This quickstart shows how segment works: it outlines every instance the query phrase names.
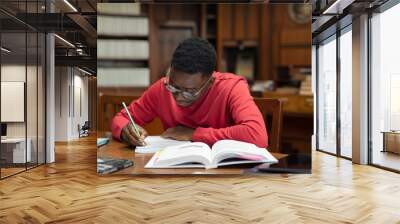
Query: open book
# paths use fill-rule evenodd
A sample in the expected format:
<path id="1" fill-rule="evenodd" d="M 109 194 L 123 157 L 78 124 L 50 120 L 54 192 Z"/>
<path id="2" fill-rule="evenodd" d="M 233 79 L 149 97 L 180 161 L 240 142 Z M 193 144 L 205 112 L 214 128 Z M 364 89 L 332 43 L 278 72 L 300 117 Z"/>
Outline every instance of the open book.
<path id="1" fill-rule="evenodd" d="M 220 140 L 210 148 L 207 144 L 199 142 L 194 142 L 176 146 L 169 146 L 155 153 L 148 163 L 145 166 L 145 168 L 204 168 L 210 169 L 228 165 L 251 163 L 278 163 L 277 159 L 270 154 L 265 148 L 258 148 L 256 145 L 239 141 L 231 140 Z"/>

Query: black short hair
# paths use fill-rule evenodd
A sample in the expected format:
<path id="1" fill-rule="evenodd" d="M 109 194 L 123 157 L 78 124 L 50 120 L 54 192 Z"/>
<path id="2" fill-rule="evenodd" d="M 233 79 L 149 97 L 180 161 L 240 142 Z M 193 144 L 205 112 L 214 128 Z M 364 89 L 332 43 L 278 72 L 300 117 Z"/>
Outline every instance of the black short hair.
<path id="1" fill-rule="evenodd" d="M 171 66 L 175 69 L 189 74 L 201 73 L 204 75 L 210 76 L 215 69 L 216 65 L 216 52 L 214 48 L 208 41 L 198 37 L 194 37 L 185 40 L 180 43 L 175 50 L 173 54 L 171 62 Z"/>

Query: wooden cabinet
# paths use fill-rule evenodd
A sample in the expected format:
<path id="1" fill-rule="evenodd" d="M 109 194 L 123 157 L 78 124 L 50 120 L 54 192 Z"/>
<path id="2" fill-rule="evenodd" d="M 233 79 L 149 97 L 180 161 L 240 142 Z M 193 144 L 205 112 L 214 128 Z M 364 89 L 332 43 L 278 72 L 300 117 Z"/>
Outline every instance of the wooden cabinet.
<path id="1" fill-rule="evenodd" d="M 259 39 L 260 28 L 259 24 L 261 19 L 261 8 L 259 4 L 218 4 L 218 21 L 219 27 L 218 31 L 219 37 L 222 41 L 255 41 Z"/>
<path id="2" fill-rule="evenodd" d="M 264 92 L 264 97 L 271 98 L 278 98 L 282 100 L 283 102 L 283 109 L 284 113 L 290 114 L 305 115 L 311 115 L 312 117 L 313 111 L 313 96 L 306 96 L 294 94 L 283 94 L 271 92 L 266 92 L 265 94 Z"/>
<path id="3" fill-rule="evenodd" d="M 252 79 L 259 79 L 258 70 L 258 65 L 261 59 L 258 55 L 259 53 L 258 47 L 260 46 L 261 21 L 262 9 L 261 4 L 219 4 L 217 7 L 217 38 L 216 45 L 218 62 L 217 65 L 217 70 L 224 72 L 230 72 L 242 75 Z M 241 74 L 244 70 L 246 74 Z"/>
<path id="4" fill-rule="evenodd" d="M 284 94 L 273 92 L 264 93 L 264 97 L 271 98 L 280 98 L 283 102 L 283 114 L 282 128 L 281 147 L 285 153 L 294 153 L 298 152 L 305 153 L 309 153 L 311 149 L 311 137 L 313 133 L 313 96 L 308 96 L 293 94 Z"/>

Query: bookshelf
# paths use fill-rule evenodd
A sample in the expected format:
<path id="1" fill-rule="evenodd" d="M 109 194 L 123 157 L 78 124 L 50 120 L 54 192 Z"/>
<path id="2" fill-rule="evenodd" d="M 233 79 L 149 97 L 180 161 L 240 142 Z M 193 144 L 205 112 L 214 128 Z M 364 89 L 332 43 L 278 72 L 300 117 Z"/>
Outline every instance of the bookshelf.
<path id="1" fill-rule="evenodd" d="M 207 39 L 215 48 L 216 46 L 216 42 L 217 34 L 216 36 L 217 30 L 217 5 L 215 4 L 203 4 L 199 7 L 201 7 L 200 29 L 200 36 L 205 39 Z"/>
<path id="2" fill-rule="evenodd" d="M 144 13 L 140 4 L 122 3 L 114 4 L 99 4 L 98 9 L 97 24 L 98 38 L 97 42 L 98 48 L 97 54 L 98 62 L 98 80 L 100 88 L 138 87 L 146 87 L 150 85 L 149 48 L 149 20 L 148 15 Z"/>

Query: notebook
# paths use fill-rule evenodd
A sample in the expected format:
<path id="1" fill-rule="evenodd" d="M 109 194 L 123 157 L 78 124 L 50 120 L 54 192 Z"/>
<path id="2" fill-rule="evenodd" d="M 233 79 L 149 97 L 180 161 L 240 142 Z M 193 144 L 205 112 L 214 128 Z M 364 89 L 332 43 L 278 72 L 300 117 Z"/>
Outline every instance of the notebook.
<path id="1" fill-rule="evenodd" d="M 145 146 L 137 146 L 135 150 L 136 153 L 154 153 L 161 150 L 162 149 L 166 148 L 164 147 L 175 146 L 190 143 L 190 141 L 179 141 L 171 139 L 162 138 L 161 136 L 148 136 L 145 138 L 145 142 L 148 144 Z"/>
<path id="2" fill-rule="evenodd" d="M 210 169 L 228 165 L 252 163 L 267 163 L 271 164 L 279 161 L 274 157 L 264 148 L 260 148 L 253 144 L 234 140 L 220 140 L 210 148 L 207 144 L 199 142 L 188 143 L 176 146 L 169 146 L 155 153 L 148 163 L 145 166 L 145 168 L 203 168 Z"/>
<path id="3" fill-rule="evenodd" d="M 100 147 L 105 145 L 109 143 L 109 138 L 97 138 L 97 147 L 100 148 Z"/>

